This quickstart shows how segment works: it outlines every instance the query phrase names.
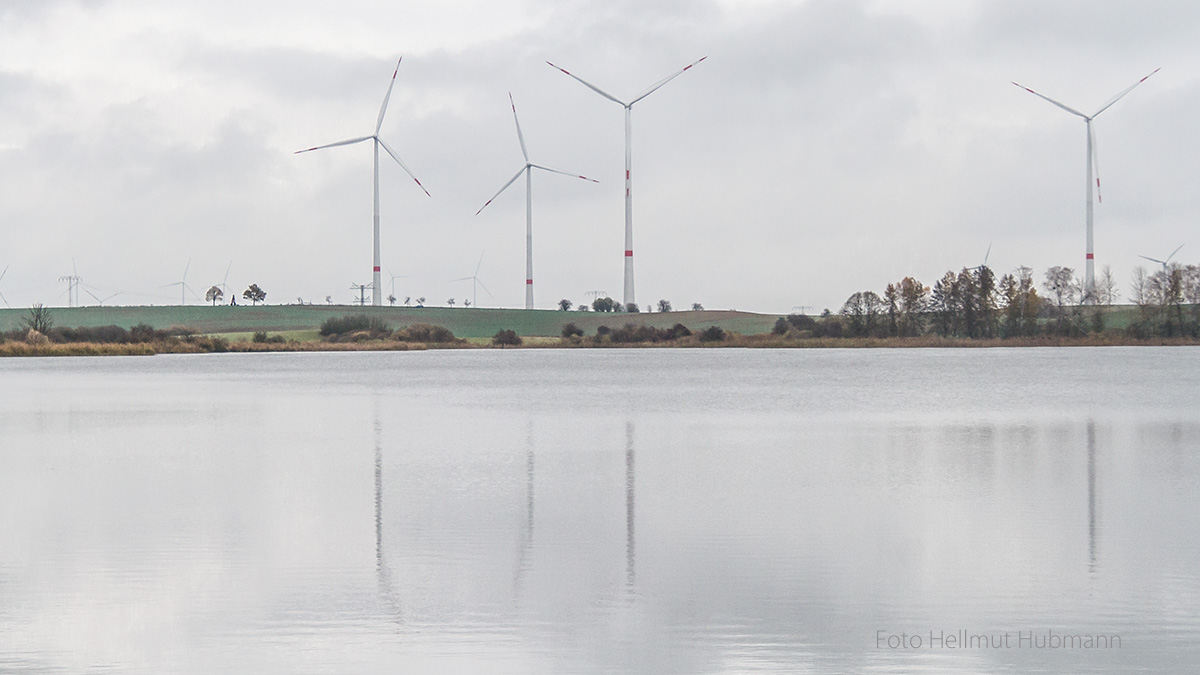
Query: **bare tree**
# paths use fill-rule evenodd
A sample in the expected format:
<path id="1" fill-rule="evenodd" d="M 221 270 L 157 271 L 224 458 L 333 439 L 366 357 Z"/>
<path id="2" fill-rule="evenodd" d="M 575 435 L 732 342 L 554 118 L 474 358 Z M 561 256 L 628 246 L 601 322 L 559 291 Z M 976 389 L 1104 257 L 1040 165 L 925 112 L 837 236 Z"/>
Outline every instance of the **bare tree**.
<path id="1" fill-rule="evenodd" d="M 41 303 L 35 303 L 29 310 L 27 315 L 21 318 L 21 323 L 31 330 L 44 335 L 50 331 L 54 324 L 53 318 L 50 310 Z"/>

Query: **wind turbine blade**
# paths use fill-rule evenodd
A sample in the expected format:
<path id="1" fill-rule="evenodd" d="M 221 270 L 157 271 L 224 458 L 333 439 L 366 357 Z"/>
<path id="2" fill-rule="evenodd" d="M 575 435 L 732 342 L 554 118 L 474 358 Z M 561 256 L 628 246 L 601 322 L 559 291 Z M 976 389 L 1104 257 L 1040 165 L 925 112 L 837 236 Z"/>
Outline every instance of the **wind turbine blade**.
<path id="1" fill-rule="evenodd" d="M 336 142 L 324 145 L 309 148 L 297 151 L 293 154 L 299 154 L 316 150 L 359 143 L 367 140 L 371 140 L 375 136 L 365 136 Z"/>
<path id="2" fill-rule="evenodd" d="M 1155 262 L 1164 265 L 1168 264 L 1164 261 L 1142 255 L 1137 256 L 1153 262 Z"/>
<path id="3" fill-rule="evenodd" d="M 3 295 L 4 294 L 0 293 L 0 300 L 1 300 L 5 303 L 6 307 L 12 308 L 11 307 L 11 306 Z"/>
<path id="4" fill-rule="evenodd" d="M 188 272 L 190 268 L 190 263 L 191 259 L 190 257 L 187 264 L 185 267 L 185 271 L 183 275 L 183 277 L 182 284 L 183 282 L 186 286 L 186 277 Z"/>
<path id="5" fill-rule="evenodd" d="M 512 108 L 519 141 L 522 153 L 525 160 L 528 164 L 529 160 L 526 146 L 515 107 L 515 102 L 513 102 L 513 98 L 510 91 L 509 95 L 510 99 L 510 104 Z"/>
<path id="6" fill-rule="evenodd" d="M 623 106 L 627 105 L 624 102 L 618 99 L 588 82 L 566 70 L 548 61 L 547 62 L 548 65 L 559 70 L 600 95 Z"/>
<path id="7" fill-rule="evenodd" d="M 402 58 L 402 56 L 398 61 L 394 72 L 381 106 L 376 125 L 375 134 L 378 135 L 380 131 L 390 97 Z"/>
<path id="8" fill-rule="evenodd" d="M 411 177 L 427 196 L 431 196 L 421 183 L 407 166 L 402 161 L 398 156 L 382 139 L 375 137 L 377 141 L 384 149 L 401 167 Z"/>
<path id="9" fill-rule="evenodd" d="M 1088 161 L 1091 161 L 1094 173 L 1097 192 L 1097 201 L 1102 204 L 1102 196 L 1100 176 L 1100 172 L 1098 162 L 1098 149 L 1095 132 L 1093 124 L 1089 124 L 1088 129 L 1090 136 L 1091 156 Z"/>
<path id="10" fill-rule="evenodd" d="M 990 256 L 990 251 L 992 247 L 993 246 L 990 242 L 987 250 L 985 254 L 985 258 L 983 264 L 984 267 L 988 266 L 987 265 L 988 260 Z"/>
<path id="11" fill-rule="evenodd" d="M 1185 244 L 1182 244 L 1174 250 L 1167 258 L 1166 260 L 1169 261 L 1174 257 L 1183 246 Z"/>
<path id="12" fill-rule="evenodd" d="M 630 101 L 628 105 L 632 106 L 634 104 L 652 93 L 707 58 L 707 56 L 705 56 L 667 77 L 661 80 Z"/>
<path id="13" fill-rule="evenodd" d="M 223 281 L 221 286 L 223 293 L 226 289 L 228 276 L 230 272 L 232 264 L 232 259 L 227 268 L 227 270 L 224 276 Z"/>
<path id="14" fill-rule="evenodd" d="M 4 276 L 7 272 L 9 268 L 9 267 L 7 264 L 3 272 L 0 272 L 0 280 L 2 280 Z"/>
<path id="15" fill-rule="evenodd" d="M 521 176 L 524 172 L 528 170 L 531 165 L 527 165 L 519 171 L 491 198 L 476 212 L 476 216 L 483 210 Z"/>
<path id="16" fill-rule="evenodd" d="M 531 164 L 528 166 L 550 172 L 586 180 L 591 182 L 598 183 L 599 181 L 584 176 L 571 173 L 536 164 Z"/>
<path id="17" fill-rule="evenodd" d="M 479 281 L 476 277 L 476 282 L 478 283 L 480 287 L 484 288 L 485 292 L 487 292 L 489 296 L 494 298 L 494 296 L 487 288 L 485 284 L 480 280 Z"/>
<path id="18" fill-rule="evenodd" d="M 1070 113 L 1086 119 L 1088 119 L 1088 116 L 1072 108 L 1050 98 L 1018 83 L 1013 82 L 1011 83 L 1042 99 Z"/>
<path id="19" fill-rule="evenodd" d="M 1152 72 L 1145 76 L 1124 90 L 1119 93 L 1111 99 L 1092 115 L 1093 118 L 1103 112 L 1129 93 L 1135 88 L 1159 71 L 1162 68 L 1157 68 Z"/>
<path id="20" fill-rule="evenodd" d="M 84 288 L 84 291 L 99 303 L 102 304 L 103 302 L 99 297 L 86 288 Z"/>
<path id="21" fill-rule="evenodd" d="M 485 254 L 481 253 L 473 278 L 476 278 L 481 265 L 484 255 Z"/>
<path id="22" fill-rule="evenodd" d="M 467 276 L 469 277 L 465 277 L 453 279 L 449 280 L 449 282 L 455 282 L 469 280 L 471 280 L 475 277 Z"/>

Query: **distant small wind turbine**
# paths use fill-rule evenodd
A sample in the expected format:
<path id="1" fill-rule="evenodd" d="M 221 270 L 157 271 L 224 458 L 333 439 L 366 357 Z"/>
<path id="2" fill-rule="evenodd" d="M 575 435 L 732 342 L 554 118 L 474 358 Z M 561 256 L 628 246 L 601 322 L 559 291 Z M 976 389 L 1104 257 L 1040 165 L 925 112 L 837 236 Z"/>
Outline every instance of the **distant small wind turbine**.
<path id="1" fill-rule="evenodd" d="M 78 305 L 78 290 L 82 279 L 78 274 L 74 259 L 72 259 L 73 273 L 69 275 L 60 276 L 59 281 L 64 281 L 68 283 L 68 288 L 67 292 L 68 298 L 68 307 L 74 307 Z"/>
<path id="2" fill-rule="evenodd" d="M 1142 255 L 1138 256 L 1144 259 L 1161 264 L 1165 273 L 1168 270 L 1169 262 L 1183 246 L 1182 244 L 1174 250 L 1166 259 L 1162 260 Z"/>
<path id="3" fill-rule="evenodd" d="M 631 111 L 633 105 L 707 58 L 705 56 L 667 77 L 661 80 L 627 102 L 620 100 L 570 72 L 548 61 L 548 65 L 557 69 L 603 97 L 624 107 L 625 111 L 625 236 L 624 265 L 624 284 L 623 305 L 635 304 L 634 293 L 632 213 L 631 148 Z"/>
<path id="4" fill-rule="evenodd" d="M 454 282 L 470 280 L 473 282 L 473 291 L 471 305 L 477 307 L 477 290 L 476 286 L 482 286 L 490 297 L 494 297 L 478 277 L 478 274 L 483 256 L 482 252 L 474 273 L 472 276 L 450 280 Z M 409 303 L 407 298 L 406 298 L 405 304 Z"/>
<path id="5" fill-rule="evenodd" d="M 187 274 L 190 269 L 190 257 L 185 268 L 181 281 L 161 286 L 160 288 L 167 288 L 175 286 L 179 286 L 181 291 L 181 305 L 186 305 L 186 294 L 188 291 L 192 291 L 193 296 L 198 297 L 186 282 L 186 278 Z"/>
<path id="6" fill-rule="evenodd" d="M 390 296 L 394 298 L 395 296 L 395 280 L 401 278 L 406 278 L 410 275 L 395 275 L 388 267 L 388 272 L 390 276 L 390 281 L 391 287 Z"/>
<path id="7" fill-rule="evenodd" d="M 1086 245 L 1085 300 L 1094 303 L 1095 293 L 1093 229 L 1093 170 L 1095 170 L 1095 186 L 1099 198 L 1100 184 L 1095 137 L 1091 121 L 1161 69 L 1156 69 L 1122 91 L 1112 98 L 1093 114 L 1088 115 L 1015 82 L 1013 84 L 1069 113 L 1084 119 L 1087 133 L 1087 151 L 1086 162 L 1087 166 L 1086 189 Z"/>
<path id="8" fill-rule="evenodd" d="M 987 267 L 988 260 L 990 256 L 990 250 L 993 244 L 989 243 L 983 262 L 980 266 L 973 267 L 968 269 L 974 271 L 978 271 L 983 269 Z"/>
<path id="9" fill-rule="evenodd" d="M 111 294 L 102 299 L 95 294 L 89 289 L 85 286 L 84 291 L 94 299 L 96 300 L 98 305 L 103 306 L 104 302 L 106 302 L 111 299 L 121 294 L 120 292 L 114 293 Z"/>
<path id="10" fill-rule="evenodd" d="M 2 281 L 8 270 L 9 266 L 7 264 L 3 272 L 0 272 L 0 281 Z M 3 295 L 4 294 L 0 293 L 0 300 L 3 300 L 6 306 L 7 307 L 11 308 L 11 306 Z"/>
<path id="11" fill-rule="evenodd" d="M 527 217 L 526 238 L 526 270 L 525 293 L 525 309 L 534 309 L 533 288 L 533 256 L 532 233 L 532 170 L 536 168 L 550 172 L 574 177 L 596 183 L 594 179 L 531 163 L 529 158 L 512 97 L 510 92 L 510 104 L 512 108 L 520 147 L 526 164 L 490 199 L 474 214 L 477 215 L 519 178 L 524 173 L 526 178 L 526 213 Z"/>
<path id="12" fill-rule="evenodd" d="M 232 265 L 232 259 L 228 266 L 222 282 L 219 287 L 220 287 L 223 296 L 228 295 L 227 288 L 227 281 Z"/>
<path id="13" fill-rule="evenodd" d="M 428 192 L 395 152 L 379 136 L 384 117 L 402 57 L 397 64 L 380 109 L 374 134 L 331 143 L 298 151 L 294 155 L 332 147 L 355 144 L 369 140 L 373 141 L 374 155 L 373 244 L 373 305 L 382 306 L 381 277 L 379 171 L 379 150 L 381 146 L 417 184 L 429 197 Z"/>

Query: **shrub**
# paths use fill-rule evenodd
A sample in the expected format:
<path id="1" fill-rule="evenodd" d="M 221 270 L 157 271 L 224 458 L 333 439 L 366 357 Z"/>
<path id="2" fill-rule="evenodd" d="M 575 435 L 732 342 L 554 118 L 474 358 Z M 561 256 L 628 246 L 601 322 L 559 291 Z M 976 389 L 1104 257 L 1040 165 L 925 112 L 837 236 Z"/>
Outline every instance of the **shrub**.
<path id="1" fill-rule="evenodd" d="M 442 326 L 423 323 L 416 323 L 396 331 L 393 337 L 398 340 L 408 342 L 437 343 L 449 343 L 459 341 L 450 330 Z"/>
<path id="2" fill-rule="evenodd" d="M 565 324 L 562 328 L 561 335 L 563 338 L 578 337 L 583 335 L 584 331 L 576 326 L 573 322 Z"/>
<path id="3" fill-rule="evenodd" d="M 197 347 L 201 350 L 207 352 L 227 352 L 229 348 L 229 343 L 225 338 L 210 336 L 185 336 L 184 341 Z"/>
<path id="4" fill-rule="evenodd" d="M 498 331 L 493 337 L 492 341 L 494 345 L 503 346 L 516 346 L 522 344 L 522 339 L 512 330 L 508 329 Z"/>
<path id="5" fill-rule="evenodd" d="M 692 331 L 679 322 L 668 331 L 669 335 L 668 339 L 675 339 L 692 335 Z"/>
<path id="6" fill-rule="evenodd" d="M 166 339 L 168 336 L 166 331 L 157 330 L 145 323 L 141 323 L 134 326 L 130 329 L 130 338 L 131 342 L 144 343 Z"/>
<path id="7" fill-rule="evenodd" d="M 269 336 L 266 331 L 258 331 L 253 334 L 252 342 L 256 343 L 275 344 L 279 344 L 287 342 L 282 335 Z"/>
<path id="8" fill-rule="evenodd" d="M 718 326 L 713 325 L 707 328 L 702 331 L 699 338 L 701 342 L 717 342 L 726 340 L 726 332 Z"/>
<path id="9" fill-rule="evenodd" d="M 131 341 L 130 333 L 123 328 L 115 325 L 98 327 L 54 328 L 48 336 L 53 341 L 59 343 L 74 343 L 87 342 L 112 344 L 117 343 L 125 344 Z"/>
<path id="10" fill-rule="evenodd" d="M 351 334 L 366 332 L 370 335 L 370 339 L 381 339 L 390 335 L 391 331 L 389 326 L 379 319 L 370 317 L 364 314 L 328 318 L 319 328 L 319 334 L 332 341 L 337 341 Z"/>

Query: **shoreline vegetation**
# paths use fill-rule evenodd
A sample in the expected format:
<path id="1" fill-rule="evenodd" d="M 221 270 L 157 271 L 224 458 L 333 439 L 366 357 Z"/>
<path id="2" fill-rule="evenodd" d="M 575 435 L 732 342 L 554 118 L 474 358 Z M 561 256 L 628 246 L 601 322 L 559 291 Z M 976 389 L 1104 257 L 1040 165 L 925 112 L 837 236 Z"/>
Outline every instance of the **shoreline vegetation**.
<path id="1" fill-rule="evenodd" d="M 131 336 L 122 341 L 71 340 L 58 333 L 56 341 L 32 329 L 23 336 L 0 335 L 0 357 L 109 356 L 147 356 L 165 354 L 404 351 L 421 351 L 433 349 L 507 349 L 738 348 L 803 349 L 1095 347 L 1130 346 L 1198 346 L 1200 339 L 1192 337 L 1135 336 L 1127 333 L 1108 332 L 1078 335 L 1043 335 L 985 339 L 931 335 L 908 337 L 889 336 L 815 337 L 791 331 L 745 335 L 720 329 L 692 332 L 680 324 L 672 329 L 656 329 L 632 324 L 586 336 L 564 327 L 564 335 L 557 338 L 541 336 L 522 337 L 507 329 L 490 338 L 458 338 L 442 327 L 416 323 L 394 332 L 379 324 L 372 330 L 355 330 L 299 339 L 263 331 L 247 336 L 231 336 L 186 334 L 176 335 L 144 328 L 125 332 Z M 122 328 L 103 327 L 109 337 L 120 336 Z"/>
<path id="2" fill-rule="evenodd" d="M 1118 293 L 1107 267 L 1092 291 L 1066 267 L 1048 269 L 1040 293 L 1030 268 L 1022 267 L 999 278 L 985 265 L 948 272 L 930 288 L 910 276 L 887 286 L 881 295 L 871 291 L 854 292 L 837 312 L 780 316 L 727 310 L 706 310 L 697 302 L 690 311 L 673 312 L 669 301 L 660 299 L 656 312 L 641 312 L 636 305 L 623 306 L 606 297 L 571 311 L 572 302 L 561 300 L 559 311 L 488 308 L 360 307 L 297 305 L 242 307 L 218 306 L 49 308 L 37 304 L 23 312 L 0 309 L 0 356 L 138 355 L 236 352 L 399 351 L 435 349 L 578 348 L 953 348 L 1200 345 L 1200 266 L 1171 264 L 1152 274 L 1135 269 L 1132 305 L 1115 305 Z"/>

